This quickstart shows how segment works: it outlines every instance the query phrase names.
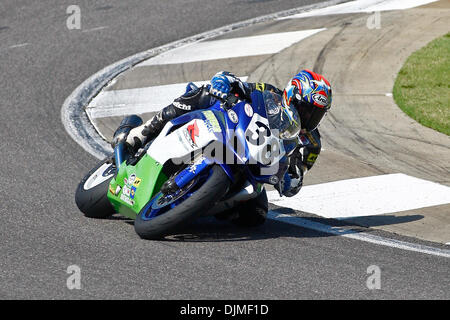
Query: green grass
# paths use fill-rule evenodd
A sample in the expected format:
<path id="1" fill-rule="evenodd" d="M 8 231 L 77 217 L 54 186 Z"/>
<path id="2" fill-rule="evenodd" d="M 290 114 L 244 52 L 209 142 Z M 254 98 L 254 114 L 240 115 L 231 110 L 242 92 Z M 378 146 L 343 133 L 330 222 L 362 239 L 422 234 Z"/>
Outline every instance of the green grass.
<path id="1" fill-rule="evenodd" d="M 394 99 L 398 106 L 408 115 L 423 125 L 432 128 L 445 134 L 450 135 L 450 32 L 443 36 L 434 40 L 424 47 L 414 53 L 409 57 L 399 73 L 395 82 L 393 92 Z"/>

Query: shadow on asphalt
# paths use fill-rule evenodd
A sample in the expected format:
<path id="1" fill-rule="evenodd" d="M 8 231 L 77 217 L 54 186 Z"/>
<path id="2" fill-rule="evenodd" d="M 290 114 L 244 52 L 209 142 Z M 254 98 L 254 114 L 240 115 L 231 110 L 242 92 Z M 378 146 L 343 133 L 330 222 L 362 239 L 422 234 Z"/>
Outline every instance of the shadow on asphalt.
<path id="1" fill-rule="evenodd" d="M 161 240 L 162 241 L 191 242 L 239 241 L 245 241 L 260 240 L 278 238 L 304 238 L 333 237 L 337 235 L 310 229 L 281 221 L 269 219 L 262 225 L 257 227 L 247 227 L 237 226 L 228 221 L 219 220 L 213 217 L 206 217 L 204 218 L 199 218 L 187 225 L 183 226 L 173 234 Z M 293 217 L 308 219 L 309 221 L 330 226 L 343 227 L 347 228 L 353 232 L 370 232 L 370 227 L 376 226 L 405 223 L 422 219 L 423 215 L 416 215 L 398 216 L 390 215 L 363 217 L 355 217 L 348 220 L 339 220 L 315 216 L 308 213 L 300 213 L 288 208 L 271 206 L 271 211 L 278 214 L 287 214 Z M 118 215 L 114 215 L 106 219 L 111 220 L 122 221 L 133 226 L 134 220 Z"/>
<path id="2" fill-rule="evenodd" d="M 214 218 L 202 218 L 195 221 L 181 230 L 176 234 L 167 237 L 163 240 L 169 241 L 188 242 L 213 242 L 236 241 L 249 241 L 269 239 L 280 238 L 306 238 L 325 237 L 332 236 L 331 234 L 323 233 L 289 224 L 279 221 L 268 219 L 263 225 L 255 227 L 247 227 L 237 226 L 228 221 L 220 221 Z"/>
<path id="3" fill-rule="evenodd" d="M 181 227 L 170 235 L 158 241 L 179 242 L 212 242 L 235 241 L 248 241 L 268 239 L 293 237 L 298 238 L 328 237 L 333 235 L 319 232 L 305 228 L 300 227 L 271 219 L 267 219 L 263 225 L 255 227 L 248 227 L 236 226 L 229 221 L 219 220 L 214 217 L 203 217 L 195 220 L 188 224 Z M 115 215 L 106 219 L 111 220 L 115 220 L 118 222 L 124 222 L 132 226 L 134 225 L 134 220 L 119 215 Z"/>
<path id="4" fill-rule="evenodd" d="M 379 216 L 356 217 L 344 220 L 347 222 L 362 226 L 369 227 L 373 227 L 386 225 L 390 225 L 406 223 L 415 221 L 423 219 L 425 217 L 422 215 L 407 215 L 403 216 L 387 215 L 383 215 Z"/>

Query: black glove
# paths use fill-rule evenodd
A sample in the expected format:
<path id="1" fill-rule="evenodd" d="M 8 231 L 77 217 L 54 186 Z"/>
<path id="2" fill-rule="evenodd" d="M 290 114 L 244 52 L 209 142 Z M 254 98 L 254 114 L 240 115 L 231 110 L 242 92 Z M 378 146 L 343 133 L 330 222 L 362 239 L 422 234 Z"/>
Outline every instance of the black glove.
<path id="1" fill-rule="evenodd" d="M 289 197 L 296 195 L 300 190 L 303 184 L 303 180 L 304 170 L 303 164 L 301 160 L 301 154 L 293 153 L 289 159 L 289 166 L 283 178 L 275 187 L 279 191 L 280 195 L 283 195 Z"/>

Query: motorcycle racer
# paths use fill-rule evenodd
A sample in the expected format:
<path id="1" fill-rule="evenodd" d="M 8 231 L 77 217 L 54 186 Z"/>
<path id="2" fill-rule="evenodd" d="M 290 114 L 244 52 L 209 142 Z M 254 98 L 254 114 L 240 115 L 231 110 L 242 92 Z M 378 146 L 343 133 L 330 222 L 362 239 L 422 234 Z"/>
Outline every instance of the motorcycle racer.
<path id="1" fill-rule="evenodd" d="M 294 108 L 299 116 L 301 129 L 297 136 L 295 142 L 299 144 L 289 156 L 286 170 L 282 178 L 275 186 L 281 195 L 291 197 L 298 193 L 302 187 L 304 174 L 312 168 L 321 150 L 321 139 L 318 127 L 323 117 L 330 108 L 332 100 L 332 92 L 330 83 L 321 75 L 305 69 L 301 71 L 290 80 L 285 88 L 281 90 L 270 84 L 264 83 L 252 83 L 244 82 L 230 72 L 220 71 L 213 76 L 209 85 L 197 87 L 192 83 L 187 84 L 186 92 L 160 111 L 152 118 L 142 125 L 131 130 L 126 137 L 121 137 L 129 148 L 135 151 L 159 134 L 167 122 L 185 113 L 208 108 L 214 104 L 217 97 L 224 99 L 231 94 L 237 95 L 242 99 L 250 100 L 251 93 L 255 90 L 263 91 L 268 90 L 281 96 L 281 104 L 277 110 Z M 237 220 L 247 225 L 257 225 L 264 222 L 268 208 L 267 197 L 264 191 L 262 195 L 243 204 Z M 113 141 L 113 146 L 122 141 Z"/>

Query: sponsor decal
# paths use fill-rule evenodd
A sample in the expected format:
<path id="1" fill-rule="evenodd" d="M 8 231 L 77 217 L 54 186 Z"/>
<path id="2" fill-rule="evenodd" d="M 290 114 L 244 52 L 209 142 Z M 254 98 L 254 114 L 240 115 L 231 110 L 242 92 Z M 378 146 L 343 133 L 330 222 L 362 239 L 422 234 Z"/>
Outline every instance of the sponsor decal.
<path id="1" fill-rule="evenodd" d="M 115 195 L 115 191 L 110 184 L 109 188 L 109 192 L 114 195 Z"/>
<path id="2" fill-rule="evenodd" d="M 197 173 L 196 172 L 197 166 L 198 165 L 194 164 L 188 167 L 188 171 L 192 173 L 193 174 Z"/>
<path id="3" fill-rule="evenodd" d="M 312 153 L 310 153 L 307 158 L 307 162 L 315 162 L 318 156 L 318 154 Z"/>
<path id="4" fill-rule="evenodd" d="M 138 187 L 140 184 L 142 180 L 136 176 L 136 174 L 132 173 L 128 178 L 124 178 L 124 191 L 125 189 L 125 188 L 129 189 L 132 186 Z"/>
<path id="5" fill-rule="evenodd" d="M 132 185 L 134 182 L 136 178 L 136 175 L 135 174 L 131 174 L 128 179 L 128 183 L 126 184 Z"/>
<path id="6" fill-rule="evenodd" d="M 133 186 L 137 188 L 137 186 L 138 188 L 142 180 L 140 178 L 136 177 L 134 183 L 133 181 Z"/>
<path id="7" fill-rule="evenodd" d="M 214 132 L 218 132 L 218 131 L 214 129 L 212 123 L 207 119 L 205 119 L 204 122 L 209 132 L 213 133 Z"/>
<path id="8" fill-rule="evenodd" d="M 261 91 L 261 92 L 265 90 L 265 84 L 263 83 L 256 83 L 256 90 Z"/>
<path id="9" fill-rule="evenodd" d="M 116 188 L 114 195 L 115 193 L 115 197 L 116 196 L 120 193 L 121 189 L 122 188 L 118 185 Z"/>
<path id="10" fill-rule="evenodd" d="M 206 118 L 205 123 L 210 133 L 211 132 L 221 132 L 221 128 L 219 123 L 212 111 L 208 110 L 206 111 L 203 112 L 203 113 L 205 117 Z"/>
<path id="11" fill-rule="evenodd" d="M 324 95 L 318 94 L 313 94 L 312 97 L 313 100 L 318 104 L 322 106 L 327 106 L 328 104 L 328 99 Z"/>
<path id="12" fill-rule="evenodd" d="M 134 204 L 134 201 L 132 200 L 128 197 L 122 193 L 121 197 L 120 195 L 120 200 L 124 201 L 127 204 L 131 206 L 135 205 Z"/>
<path id="13" fill-rule="evenodd" d="M 124 195 L 128 197 L 130 196 L 130 189 L 129 187 L 125 185 L 122 190 L 122 195 Z"/>
<path id="14" fill-rule="evenodd" d="M 253 115 L 253 109 L 250 104 L 245 104 L 244 109 L 247 116 L 251 118 Z"/>
<path id="15" fill-rule="evenodd" d="M 177 108 L 184 110 L 191 110 L 191 106 L 184 104 L 181 103 L 177 101 L 173 102 L 173 105 Z"/>
<path id="16" fill-rule="evenodd" d="M 197 125 L 197 121 L 195 120 L 193 124 L 187 126 L 187 130 L 189 134 L 190 138 L 195 146 L 197 146 L 195 139 L 195 137 L 198 137 L 199 135 L 199 130 Z"/>
<path id="17" fill-rule="evenodd" d="M 130 194 L 130 198 L 133 199 L 134 199 L 136 191 L 136 187 L 134 185 L 132 188 L 131 186 Z"/>
<path id="18" fill-rule="evenodd" d="M 194 174 L 198 171 L 197 170 L 198 166 L 202 164 L 205 160 L 206 158 L 204 156 L 200 156 L 199 158 L 194 161 L 196 162 L 192 164 L 186 169 L 190 172 Z"/>
<path id="19" fill-rule="evenodd" d="M 237 122 L 238 124 L 238 117 L 236 113 L 232 110 L 231 109 L 227 111 L 228 115 L 228 116 L 231 121 L 236 124 Z"/>
<path id="20" fill-rule="evenodd" d="M 191 138 L 190 137 L 189 132 L 186 130 L 182 130 L 178 137 L 187 151 L 192 151 L 190 150 L 191 149 L 194 149 L 196 146 L 193 142 Z M 184 139 L 182 139 L 181 134 L 183 135 Z M 188 147 L 186 146 L 189 145 L 190 149 Z"/>

